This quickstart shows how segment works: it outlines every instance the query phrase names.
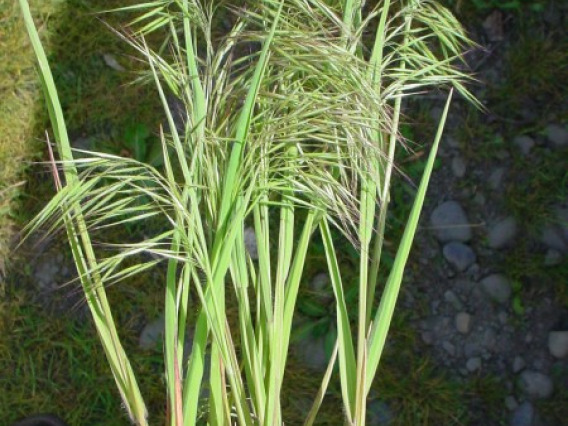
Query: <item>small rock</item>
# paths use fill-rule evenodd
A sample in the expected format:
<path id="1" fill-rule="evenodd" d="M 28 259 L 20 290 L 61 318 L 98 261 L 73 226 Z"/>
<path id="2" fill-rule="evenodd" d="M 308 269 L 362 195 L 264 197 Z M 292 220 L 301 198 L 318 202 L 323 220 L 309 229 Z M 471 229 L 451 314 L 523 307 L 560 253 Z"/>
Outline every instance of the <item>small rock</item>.
<path id="1" fill-rule="evenodd" d="M 443 341 L 442 344 L 443 349 L 452 357 L 456 355 L 456 349 L 455 347 L 452 343 L 448 341 Z"/>
<path id="2" fill-rule="evenodd" d="M 259 257 L 255 231 L 253 227 L 247 227 L 244 231 L 244 243 L 247 250 L 252 260 L 258 260 Z"/>
<path id="3" fill-rule="evenodd" d="M 371 426 L 387 426 L 393 423 L 394 415 L 391 409 L 386 402 L 380 400 L 376 400 L 371 402 L 367 405 L 367 424 Z"/>
<path id="4" fill-rule="evenodd" d="M 508 320 L 508 316 L 506 312 L 504 311 L 500 311 L 498 314 L 498 319 L 501 324 L 504 325 L 506 324 Z"/>
<path id="5" fill-rule="evenodd" d="M 34 275 L 40 287 L 45 288 L 49 288 L 53 286 L 57 276 L 60 269 L 59 264 L 53 260 L 55 259 L 48 259 L 38 264 L 35 270 Z"/>
<path id="6" fill-rule="evenodd" d="M 457 331 L 463 334 L 467 334 L 470 332 L 471 328 L 471 319 L 472 319 L 471 315 L 465 312 L 461 312 L 456 315 L 455 320 L 455 324 Z"/>
<path id="7" fill-rule="evenodd" d="M 504 160 L 510 158 L 510 154 L 508 150 L 504 149 L 503 149 L 495 152 L 495 157 L 500 160 Z"/>
<path id="8" fill-rule="evenodd" d="M 459 203 L 455 201 L 447 201 L 435 208 L 430 217 L 430 223 L 437 239 L 442 242 L 458 241 L 465 242 L 471 239 L 472 234 L 468 220 L 465 212 Z"/>
<path id="9" fill-rule="evenodd" d="M 528 136 L 524 135 L 520 136 L 518 136 L 514 138 L 513 143 L 518 147 L 520 151 L 523 156 L 528 156 L 533 147 L 534 147 L 535 143 L 534 139 Z"/>
<path id="10" fill-rule="evenodd" d="M 486 202 L 486 198 L 484 194 L 480 192 L 477 192 L 473 199 L 473 202 L 478 205 L 480 206 L 484 206 Z"/>
<path id="11" fill-rule="evenodd" d="M 153 321 L 147 324 L 143 329 L 140 335 L 139 340 L 139 347 L 145 350 L 155 349 L 159 343 L 163 338 L 165 327 L 165 317 L 162 315 Z"/>
<path id="12" fill-rule="evenodd" d="M 508 410 L 512 411 L 516 409 L 518 406 L 518 404 L 514 396 L 510 395 L 505 398 L 505 406 L 506 406 Z"/>
<path id="13" fill-rule="evenodd" d="M 489 328 L 483 332 L 482 338 L 480 342 L 481 346 L 485 348 L 487 352 L 488 352 L 492 351 L 495 347 L 497 341 L 497 337 L 495 332 L 493 329 Z"/>
<path id="14" fill-rule="evenodd" d="M 476 281 L 480 279 L 481 273 L 481 268 L 479 264 L 477 263 L 473 263 L 466 271 L 466 273 L 468 277 Z"/>
<path id="15" fill-rule="evenodd" d="M 562 255 L 558 250 L 552 249 L 548 249 L 545 255 L 544 262 L 545 266 L 555 266 L 560 264 L 562 260 Z"/>
<path id="16" fill-rule="evenodd" d="M 498 167 L 491 173 L 488 179 L 488 184 L 491 189 L 496 190 L 500 189 L 502 186 L 502 182 L 505 175 L 506 169 L 503 167 Z"/>
<path id="17" fill-rule="evenodd" d="M 444 294 L 444 298 L 446 302 L 450 304 L 453 308 L 459 310 L 463 309 L 463 304 L 459 297 L 453 292 L 451 290 L 447 290 Z"/>
<path id="18" fill-rule="evenodd" d="M 510 426 L 536 426 L 540 425 L 536 411 L 533 405 L 530 402 L 526 401 L 515 409 L 511 417 Z"/>
<path id="19" fill-rule="evenodd" d="M 548 225 L 543 229 L 540 240 L 550 248 L 554 249 L 562 253 L 568 253 L 568 207 L 564 206 L 559 206 L 554 209 L 554 222 Z"/>
<path id="20" fill-rule="evenodd" d="M 459 140 L 451 136 L 447 136 L 445 139 L 445 145 L 446 143 L 449 147 L 457 149 L 460 148 L 460 144 Z"/>
<path id="21" fill-rule="evenodd" d="M 313 291 L 320 292 L 325 290 L 329 287 L 330 283 L 330 279 L 329 275 L 325 272 L 320 272 L 315 275 L 310 283 L 310 287 Z"/>
<path id="22" fill-rule="evenodd" d="M 520 356 L 516 356 L 513 361 L 512 365 L 512 369 L 513 373 L 517 374 L 518 373 L 526 367 L 526 363 L 524 359 Z"/>
<path id="23" fill-rule="evenodd" d="M 511 243 L 514 239 L 516 235 L 517 231 L 517 223 L 514 217 L 510 216 L 500 221 L 495 224 L 489 229 L 488 236 L 488 243 L 490 248 L 496 249 L 500 249 L 505 247 Z"/>
<path id="24" fill-rule="evenodd" d="M 473 358 L 469 358 L 466 362 L 466 369 L 470 372 L 474 372 L 480 369 L 482 364 L 481 358 L 477 357 L 471 357 Z"/>
<path id="25" fill-rule="evenodd" d="M 441 118 L 443 111 L 443 109 L 439 107 L 433 107 L 435 108 L 431 108 L 429 114 L 433 121 L 435 122 L 439 122 Z"/>
<path id="26" fill-rule="evenodd" d="M 503 12 L 497 9 L 496 9 L 486 17 L 482 24 L 483 29 L 484 29 L 489 42 L 495 42 L 502 41 L 504 38 Z"/>
<path id="27" fill-rule="evenodd" d="M 296 348 L 296 353 L 300 360 L 309 368 L 316 371 L 325 371 L 328 363 L 328 358 L 325 349 L 325 341 L 324 337 L 314 337 L 310 335 L 297 343 Z"/>
<path id="28" fill-rule="evenodd" d="M 314 293 L 314 297 L 323 304 L 329 304 L 333 299 L 333 292 L 330 283 L 331 283 L 329 275 L 325 272 L 318 272 L 312 279 L 309 284 L 310 289 Z"/>
<path id="29" fill-rule="evenodd" d="M 562 331 L 553 331 L 549 332 L 548 339 L 548 347 L 550 352 L 554 357 L 559 358 L 564 358 L 568 356 L 568 333 L 567 329 Z"/>
<path id="30" fill-rule="evenodd" d="M 113 55 L 106 53 L 108 54 L 103 54 L 103 59 L 106 65 L 113 69 L 117 71 L 125 71 L 125 68 L 121 65 L 119 63 Z"/>
<path id="31" fill-rule="evenodd" d="M 548 225 L 543 229 L 540 237 L 540 241 L 548 247 L 553 249 L 562 253 L 568 252 L 568 245 L 562 235 L 561 231 L 556 226 L 552 225 Z"/>
<path id="32" fill-rule="evenodd" d="M 498 274 L 493 274 L 481 280 L 481 285 L 485 292 L 490 298 L 499 303 L 503 304 L 507 303 L 512 293 L 511 286 L 508 279 L 504 275 Z"/>
<path id="33" fill-rule="evenodd" d="M 462 243 L 458 242 L 450 242 L 443 247 L 443 254 L 445 258 L 454 268 L 460 272 L 464 271 L 471 265 L 476 261 L 476 256 L 472 249 L 468 246 Z"/>
<path id="34" fill-rule="evenodd" d="M 461 178 L 465 176 L 466 172 L 466 165 L 465 161 L 462 157 L 458 156 L 453 158 L 451 164 L 451 168 L 453 173 L 456 178 Z"/>
<path id="35" fill-rule="evenodd" d="M 519 385 L 522 390 L 529 398 L 536 399 L 545 399 L 550 397 L 553 392 L 553 381 L 546 375 L 537 371 L 525 370 L 519 375 Z"/>
<path id="36" fill-rule="evenodd" d="M 564 126 L 556 124 L 549 124 L 545 129 L 546 136 L 549 141 L 556 147 L 562 147 L 568 145 L 568 129 Z"/>
<path id="37" fill-rule="evenodd" d="M 425 331 L 421 333 L 421 338 L 424 343 L 428 345 L 429 345 L 433 344 L 434 340 L 433 333 L 429 331 Z"/>

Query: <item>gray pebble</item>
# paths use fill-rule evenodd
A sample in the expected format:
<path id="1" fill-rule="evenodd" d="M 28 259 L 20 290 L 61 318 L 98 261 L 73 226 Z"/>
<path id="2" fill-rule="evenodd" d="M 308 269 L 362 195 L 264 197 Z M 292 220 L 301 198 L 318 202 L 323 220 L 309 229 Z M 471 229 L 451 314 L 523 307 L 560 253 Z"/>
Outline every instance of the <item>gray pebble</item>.
<path id="1" fill-rule="evenodd" d="M 504 311 L 500 311 L 498 314 L 498 319 L 501 324 L 504 325 L 506 324 L 508 320 L 508 316 L 506 312 Z"/>
<path id="2" fill-rule="evenodd" d="M 487 352 L 492 351 L 495 347 L 497 339 L 497 338 L 496 334 L 494 330 L 490 328 L 489 328 L 483 332 L 483 335 L 480 343 L 484 347 Z"/>
<path id="3" fill-rule="evenodd" d="M 297 343 L 296 348 L 296 353 L 299 359 L 309 368 L 316 371 L 323 371 L 327 368 L 328 360 L 325 349 L 325 341 L 324 337 L 314 337 L 310 335 Z"/>
<path id="4" fill-rule="evenodd" d="M 509 245 L 514 239 L 517 233 L 517 223 L 514 217 L 509 216 L 490 227 L 488 234 L 488 243 L 490 248 L 496 249 L 500 249 L 505 247 Z"/>
<path id="5" fill-rule="evenodd" d="M 486 202 L 486 198 L 484 194 L 480 192 L 477 192 L 473 199 L 473 202 L 478 205 L 480 206 L 484 206 Z"/>
<path id="6" fill-rule="evenodd" d="M 459 310 L 463 309 L 463 304 L 461 300 L 453 291 L 449 290 L 447 290 L 444 294 L 444 298 L 446 302 L 450 304 L 454 309 Z"/>
<path id="7" fill-rule="evenodd" d="M 548 339 L 548 347 L 550 352 L 554 357 L 562 359 L 568 357 L 568 330 L 563 330 L 561 331 L 553 331 L 549 332 Z"/>
<path id="8" fill-rule="evenodd" d="M 250 227 L 246 227 L 244 231 L 244 243 L 247 250 L 252 260 L 258 260 L 259 256 L 258 254 L 258 250 L 254 228 Z"/>
<path id="9" fill-rule="evenodd" d="M 504 149 L 502 150 L 498 150 L 495 154 L 496 158 L 500 160 L 504 160 L 509 158 L 510 156 L 509 151 Z"/>
<path id="10" fill-rule="evenodd" d="M 437 239 L 441 242 L 457 241 L 464 242 L 471 240 L 472 234 L 468 220 L 465 212 L 459 203 L 455 201 L 447 201 L 435 208 L 430 217 L 430 224 Z"/>
<path id="11" fill-rule="evenodd" d="M 488 179 L 488 184 L 491 189 L 496 190 L 502 187 L 503 178 L 504 178 L 506 170 L 504 167 L 498 167 L 491 173 Z"/>
<path id="12" fill-rule="evenodd" d="M 481 284 L 483 289 L 488 296 L 493 300 L 499 303 L 503 304 L 507 303 L 512 293 L 511 286 L 508 279 L 504 275 L 500 274 L 493 274 L 481 280 Z"/>
<path id="13" fill-rule="evenodd" d="M 53 286 L 57 276 L 60 269 L 59 264 L 52 259 L 47 260 L 42 262 L 37 266 L 35 270 L 34 275 L 40 287 L 49 287 Z"/>
<path id="14" fill-rule="evenodd" d="M 457 331 L 463 334 L 467 334 L 470 332 L 472 319 L 471 315 L 465 312 L 461 312 L 456 315 L 455 320 L 455 324 Z"/>
<path id="15" fill-rule="evenodd" d="M 455 347 L 452 343 L 448 341 L 443 341 L 442 344 L 443 349 L 452 357 L 456 355 L 456 349 Z"/>
<path id="16" fill-rule="evenodd" d="M 505 406 L 506 406 L 508 410 L 512 411 L 516 409 L 518 407 L 518 403 L 515 398 L 514 396 L 510 395 L 505 398 Z"/>
<path id="17" fill-rule="evenodd" d="M 515 409 L 511 417 L 510 426 L 536 426 L 540 425 L 536 411 L 533 405 L 530 402 L 526 401 Z"/>
<path id="18" fill-rule="evenodd" d="M 476 256 L 472 249 L 468 246 L 462 243 L 458 242 L 451 242 L 443 246 L 443 255 L 450 265 L 460 272 L 464 271 L 471 265 L 476 261 Z"/>
<path id="19" fill-rule="evenodd" d="M 552 380 L 546 375 L 537 371 L 525 370 L 519 375 L 519 385 L 522 391 L 525 393 L 527 397 L 534 399 L 544 399 L 549 398 L 552 394 L 554 389 Z"/>
<path id="20" fill-rule="evenodd" d="M 392 424 L 395 418 L 393 413 L 391 409 L 386 402 L 380 400 L 376 400 L 371 402 L 367 406 L 367 424 L 371 426 L 387 426 Z"/>
<path id="21" fill-rule="evenodd" d="M 444 141 L 445 144 L 452 148 L 460 148 L 460 144 L 459 140 L 451 136 L 447 136 Z"/>
<path id="22" fill-rule="evenodd" d="M 434 340 L 434 337 L 432 332 L 428 331 L 425 331 L 421 333 L 421 337 L 422 341 L 426 344 L 429 345 L 433 344 Z"/>
<path id="23" fill-rule="evenodd" d="M 512 366 L 512 370 L 514 374 L 518 373 L 526 367 L 526 363 L 524 359 L 520 356 L 516 356 L 513 361 Z"/>
<path id="24" fill-rule="evenodd" d="M 545 227 L 542 232 L 540 240 L 550 248 L 560 251 L 562 253 L 568 253 L 568 206 L 559 207 L 554 208 L 554 214 L 555 218 L 554 222 Z"/>
<path id="25" fill-rule="evenodd" d="M 548 247 L 553 249 L 562 253 L 568 253 L 568 245 L 566 241 L 563 237 L 561 230 L 559 230 L 557 226 L 553 225 L 548 225 L 541 231 L 540 241 Z"/>
<path id="26" fill-rule="evenodd" d="M 139 337 L 139 347 L 145 350 L 155 349 L 159 343 L 163 338 L 165 327 L 165 317 L 162 315 L 153 321 L 147 324 L 143 329 Z"/>
<path id="27" fill-rule="evenodd" d="M 558 250 L 552 249 L 548 249 L 545 255 L 544 262 L 545 266 L 554 266 L 559 265 L 562 261 L 562 255 Z"/>
<path id="28" fill-rule="evenodd" d="M 325 272 L 320 272 L 315 275 L 312 279 L 310 283 L 310 289 L 316 292 L 320 292 L 326 290 L 330 284 L 330 279 L 329 275 Z"/>
<path id="29" fill-rule="evenodd" d="M 514 138 L 513 142 L 519 149 L 522 155 L 525 156 L 529 155 L 531 151 L 535 144 L 535 143 L 534 139 L 528 136 L 524 135 L 520 136 L 518 136 Z"/>
<path id="30" fill-rule="evenodd" d="M 481 358 L 477 357 L 471 357 L 473 358 L 469 358 L 466 362 L 466 369 L 470 372 L 474 372 L 480 369 L 482 364 Z"/>
<path id="31" fill-rule="evenodd" d="M 465 176 L 466 172 L 466 164 L 464 159 L 460 156 L 452 158 L 451 167 L 453 173 L 456 178 L 462 178 Z"/>
<path id="32" fill-rule="evenodd" d="M 564 126 L 556 124 L 551 124 L 546 127 L 545 132 L 548 140 L 556 147 L 563 147 L 568 145 L 568 129 Z"/>
<path id="33" fill-rule="evenodd" d="M 114 56 L 108 53 L 104 53 L 106 54 L 103 54 L 103 59 L 106 65 L 111 68 L 115 70 L 120 72 L 125 71 L 125 68 L 118 62 Z"/>

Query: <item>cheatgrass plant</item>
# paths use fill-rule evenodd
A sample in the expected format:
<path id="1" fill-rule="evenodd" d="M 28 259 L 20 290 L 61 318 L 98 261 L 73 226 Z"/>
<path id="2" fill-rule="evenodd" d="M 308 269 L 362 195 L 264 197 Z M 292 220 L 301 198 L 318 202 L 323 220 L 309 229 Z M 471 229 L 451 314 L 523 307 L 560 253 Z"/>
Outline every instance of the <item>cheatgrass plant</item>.
<path id="1" fill-rule="evenodd" d="M 133 369 L 119 338 L 105 289 L 110 284 L 166 261 L 164 353 L 169 425 L 197 425 L 203 405 L 208 407 L 205 422 L 214 425 L 284 425 L 281 400 L 294 314 L 308 247 L 315 233 L 321 233 L 336 303 L 337 338 L 330 362 L 305 424 L 314 422 L 332 374 L 339 373 L 345 424 L 365 425 L 367 397 L 380 360 L 453 91 L 471 99 L 462 82 L 467 78 L 455 65 L 468 41 L 453 15 L 434 2 L 421 0 L 385 1 L 364 7 L 361 1 L 291 0 L 255 0 L 236 10 L 209 0 L 155 0 L 121 9 L 139 14 L 124 36 L 148 63 L 148 74 L 139 77 L 156 85 L 168 125 L 158 129 L 163 149 L 163 165 L 160 169 L 133 159 L 87 151 L 74 158 L 50 69 L 25 0 L 19 0 L 37 58 L 52 124 L 55 150 L 51 162 L 58 192 L 29 227 L 65 227 L 85 295 L 127 413 L 134 424 L 147 425 L 151 421 Z M 378 284 L 395 153 L 402 140 L 399 129 L 404 99 L 436 87 L 450 92 L 394 263 L 385 283 Z M 91 243 L 92 232 L 150 219 L 162 218 L 164 230 L 137 243 L 114 244 L 112 254 L 101 259 Z M 332 229 L 340 231 L 360 254 L 357 312 L 348 309 Z M 233 12 L 234 25 L 219 41 L 213 36 L 213 19 L 220 10 Z M 167 56 L 150 49 L 143 36 L 158 29 L 166 34 Z M 245 224 L 253 225 L 259 258 L 253 261 L 245 246 Z M 167 101 L 172 94 L 184 103 L 185 112 L 181 123 Z M 228 321 L 226 313 L 229 299 L 235 301 L 239 319 Z M 151 261 L 123 265 L 143 252 L 152 254 Z M 184 345 L 188 328 L 194 331 L 189 354 Z M 382 289 L 378 309 L 374 310 L 377 288 Z"/>

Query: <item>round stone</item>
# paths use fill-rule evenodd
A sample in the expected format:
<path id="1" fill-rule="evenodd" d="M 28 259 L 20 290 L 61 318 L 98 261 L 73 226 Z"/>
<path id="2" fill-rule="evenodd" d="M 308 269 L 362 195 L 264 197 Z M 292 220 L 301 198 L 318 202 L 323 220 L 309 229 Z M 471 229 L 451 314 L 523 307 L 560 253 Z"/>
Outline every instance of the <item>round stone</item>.
<path id="1" fill-rule="evenodd" d="M 451 168 L 453 173 L 456 178 L 461 178 L 465 176 L 466 172 L 466 165 L 465 161 L 462 157 L 458 156 L 453 158 L 451 164 Z"/>
<path id="2" fill-rule="evenodd" d="M 517 233 L 517 223 L 514 217 L 510 216 L 500 221 L 495 224 L 489 229 L 488 236 L 488 243 L 490 248 L 496 249 L 500 249 L 505 247 L 511 243 L 514 239 Z"/>
<path id="3" fill-rule="evenodd" d="M 462 272 L 464 271 L 471 265 L 476 262 L 476 256 L 472 249 L 468 246 L 462 243 L 458 242 L 451 242 L 444 245 L 443 250 L 443 254 L 448 263 L 454 267 L 457 271 Z"/>
<path id="4" fill-rule="evenodd" d="M 395 418 L 393 413 L 391 409 L 386 402 L 380 400 L 376 400 L 369 403 L 367 407 L 367 411 L 368 419 L 367 424 L 371 426 L 386 426 L 392 424 Z"/>
<path id="5" fill-rule="evenodd" d="M 506 169 L 503 167 L 498 167 L 491 173 L 488 179 L 488 184 L 491 189 L 496 190 L 500 189 L 506 172 Z"/>
<path id="6" fill-rule="evenodd" d="M 544 264 L 547 266 L 555 266 L 561 263 L 562 261 L 562 255 L 558 250 L 552 249 L 548 249 L 545 255 Z"/>
<path id="7" fill-rule="evenodd" d="M 455 241 L 466 242 L 470 240 L 472 236 L 470 225 L 466 213 L 460 204 L 455 201 L 447 201 L 435 208 L 430 217 L 430 224 L 437 239 L 441 242 L 446 242 Z"/>
<path id="8" fill-rule="evenodd" d="M 248 253 L 253 260 L 258 260 L 259 257 L 255 231 L 253 227 L 247 227 L 244 231 L 244 243 Z"/>
<path id="9" fill-rule="evenodd" d="M 544 399 L 549 398 L 552 394 L 554 389 L 552 380 L 546 375 L 537 371 L 525 370 L 519 375 L 519 386 L 526 395 L 528 397 L 534 399 Z"/>
<path id="10" fill-rule="evenodd" d="M 530 402 L 526 401 L 515 409 L 512 415 L 510 423 L 511 426 L 536 426 L 540 424 L 538 420 L 537 414 L 535 408 Z"/>
<path id="11" fill-rule="evenodd" d="M 513 361 L 512 365 L 512 369 L 515 374 L 518 373 L 525 368 L 526 364 L 525 360 L 520 356 L 516 356 Z"/>
<path id="12" fill-rule="evenodd" d="M 165 317 L 162 315 L 146 325 L 143 329 L 140 335 L 139 340 L 139 347 L 145 350 L 155 349 L 162 340 L 163 338 L 165 327 Z"/>
<path id="13" fill-rule="evenodd" d="M 480 369 L 482 364 L 481 358 L 477 357 L 472 357 L 467 360 L 466 365 L 466 369 L 470 372 L 474 372 Z"/>
<path id="14" fill-rule="evenodd" d="M 483 289 L 488 296 L 493 300 L 499 303 L 503 304 L 507 303 L 511 295 L 512 291 L 511 286 L 508 279 L 504 275 L 500 274 L 493 274 L 481 280 L 481 284 Z"/>
<path id="15" fill-rule="evenodd" d="M 568 130 L 566 127 L 556 124 L 551 124 L 546 127 L 545 132 L 548 140 L 556 147 L 562 147 L 568 145 Z"/>
<path id="16" fill-rule="evenodd" d="M 310 335 L 299 342 L 296 346 L 296 353 L 299 359 L 309 368 L 316 371 L 325 371 L 328 363 L 328 357 L 325 348 L 325 337 L 314 337 Z"/>
<path id="17" fill-rule="evenodd" d="M 465 312 L 461 312 L 456 315 L 455 320 L 455 324 L 457 331 L 463 334 L 467 334 L 470 332 L 471 328 L 471 319 L 472 319 L 471 315 Z"/>
<path id="18" fill-rule="evenodd" d="M 565 331 L 551 331 L 548 336 L 548 347 L 551 354 L 552 355 L 557 358 L 566 358 L 568 355 L 568 331 L 564 330 Z"/>
<path id="19" fill-rule="evenodd" d="M 535 143 L 534 139 L 528 136 L 524 135 L 520 136 L 518 136 L 514 138 L 513 142 L 519 149 L 519 150 L 523 156 L 525 156 L 529 155 L 531 151 L 535 144 Z"/>

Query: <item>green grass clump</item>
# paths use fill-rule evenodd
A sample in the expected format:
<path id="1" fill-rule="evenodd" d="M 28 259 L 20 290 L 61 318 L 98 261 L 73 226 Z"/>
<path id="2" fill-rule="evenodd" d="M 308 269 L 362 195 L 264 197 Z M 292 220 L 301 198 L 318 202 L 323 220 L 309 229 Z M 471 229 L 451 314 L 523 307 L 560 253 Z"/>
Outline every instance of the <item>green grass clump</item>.
<path id="1" fill-rule="evenodd" d="M 166 29 L 173 54 L 168 58 L 149 48 L 144 37 L 128 39 L 149 64 L 146 80 L 152 81 L 167 118 L 168 133 L 159 128 L 164 166 L 157 168 L 131 157 L 92 153 L 75 161 L 71 148 L 71 134 L 55 83 L 68 77 L 67 86 L 81 83 L 66 72 L 52 73 L 26 1 L 19 0 L 41 71 L 42 84 L 48 105 L 60 169 L 51 158 L 57 193 L 28 228 L 34 230 L 45 224 L 66 230 L 84 294 L 124 406 L 133 422 L 147 425 L 149 404 L 127 341 L 119 335 L 122 310 L 113 315 L 110 285 L 156 266 L 161 258 L 168 265 L 163 283 L 165 311 L 164 365 L 168 411 L 171 425 L 199 423 L 201 386 L 209 388 L 208 421 L 214 424 L 283 424 L 282 395 L 292 324 L 308 246 L 315 231 L 320 233 L 335 299 L 337 334 L 333 354 L 306 424 L 312 424 L 321 405 L 337 361 L 343 414 L 349 424 L 364 425 L 367 399 L 380 361 L 452 96 L 448 96 L 395 257 L 387 261 L 390 271 L 384 283 L 378 283 L 394 167 L 403 98 L 427 87 L 452 87 L 471 100 L 462 82 L 468 77 L 452 65 L 468 41 L 454 17 L 443 7 L 423 0 L 372 9 L 365 21 L 362 4 L 313 1 L 312 5 L 296 0 L 254 2 L 239 18 L 227 38 L 213 41 L 211 26 L 213 10 L 198 2 L 163 0 L 123 7 L 121 12 L 136 11 L 143 15 L 133 22 L 136 36 L 146 36 Z M 167 228 L 138 242 L 124 241 L 101 253 L 93 243 L 95 232 L 161 216 Z M 355 282 L 357 312 L 348 308 L 351 271 L 341 270 L 333 230 L 340 231 L 359 255 Z M 244 224 L 252 221 L 260 259 L 255 263 L 245 249 Z M 184 104 L 186 123 L 178 127 L 167 94 L 172 91 Z M 368 59 L 363 53 L 363 35 L 373 29 L 377 34 Z M 194 330 L 189 361 L 182 363 L 187 326 Z M 81 110 L 71 107 L 71 123 L 81 119 Z M 376 313 L 374 309 L 377 287 L 383 291 Z M 204 376 L 206 359 L 212 364 L 208 380 Z M 270 232 L 273 218 L 279 220 L 278 232 Z M 128 262 L 143 253 L 140 264 Z M 65 105 L 74 103 L 62 94 Z"/>
<path id="2" fill-rule="evenodd" d="M 3 390 L 0 394 L 0 423 L 6 425 L 36 412 L 53 412 L 65 417 L 70 424 L 110 424 L 120 425 L 126 423 L 124 416 L 116 402 L 117 397 L 104 355 L 95 334 L 90 321 L 75 319 L 64 314 L 56 316 L 48 314 L 41 305 L 29 303 L 30 294 L 10 288 L 0 305 L 0 332 L 3 337 L 0 344 L 0 385 Z M 123 419 L 110 423 L 108 419 Z"/>
<path id="3" fill-rule="evenodd" d="M 548 151 L 537 147 L 529 157 L 517 158 L 511 170 L 505 193 L 506 207 L 523 226 L 530 236 L 536 236 L 545 224 L 552 222 L 554 218 L 553 206 L 557 205 L 565 201 L 568 196 L 568 170 L 564 162 L 558 160 L 568 155 L 568 148 L 558 148 L 553 151 Z"/>

